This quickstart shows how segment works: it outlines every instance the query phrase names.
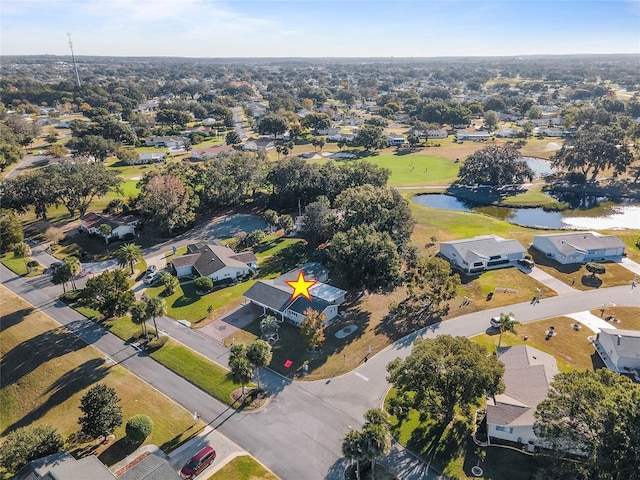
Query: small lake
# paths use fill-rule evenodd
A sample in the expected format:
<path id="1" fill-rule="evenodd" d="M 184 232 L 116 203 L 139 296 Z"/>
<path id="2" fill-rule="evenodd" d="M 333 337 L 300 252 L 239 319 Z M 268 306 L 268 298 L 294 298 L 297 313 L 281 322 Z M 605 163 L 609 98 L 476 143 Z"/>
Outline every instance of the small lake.
<path id="1" fill-rule="evenodd" d="M 423 194 L 412 197 L 416 202 L 429 207 L 445 210 L 462 211 L 481 213 L 515 224 L 528 227 L 559 229 L 575 229 L 594 230 L 617 229 L 640 229 L 640 203 L 634 199 L 625 199 L 614 201 L 601 197 L 568 195 L 559 199 L 570 204 L 572 209 L 561 212 L 548 212 L 540 208 L 514 208 L 490 206 L 484 206 L 460 200 L 453 196 L 444 194 Z"/>
<path id="2" fill-rule="evenodd" d="M 534 171 L 535 177 L 543 177 L 555 173 L 555 169 L 552 165 L 550 161 L 545 159 L 533 157 L 523 157 L 518 160 L 525 161 L 529 167 Z"/>

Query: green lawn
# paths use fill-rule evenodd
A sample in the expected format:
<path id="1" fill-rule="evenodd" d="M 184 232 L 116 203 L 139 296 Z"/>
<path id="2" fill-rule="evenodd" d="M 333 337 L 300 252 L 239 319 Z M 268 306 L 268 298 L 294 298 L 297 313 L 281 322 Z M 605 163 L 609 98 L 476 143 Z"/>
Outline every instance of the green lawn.
<path id="1" fill-rule="evenodd" d="M 16 274 L 18 275 L 30 277 L 41 275 L 44 272 L 45 266 L 40 265 L 36 268 L 32 268 L 28 274 L 27 269 L 25 262 L 26 259 L 27 263 L 33 259 L 28 257 L 24 259 L 21 257 L 16 257 L 12 252 L 8 252 L 1 256 L 0 257 L 0 262 Z"/>
<path id="2" fill-rule="evenodd" d="M 154 431 L 144 442 L 158 444 L 167 453 L 202 427 L 202 423 L 194 424 L 191 414 L 177 405 L 121 366 L 108 363 L 103 355 L 4 287 L 0 287 L 2 323 L 2 340 L 0 347 L 2 358 L 2 387 L 0 391 L 0 435 L 4 436 L 16 428 L 33 424 L 50 424 L 57 428 L 64 438 L 68 439 L 79 430 L 78 420 L 80 399 L 89 388 L 98 382 L 104 382 L 117 390 L 125 423 L 133 415 L 143 413 L 150 416 L 154 423 Z M 109 445 L 89 443 L 83 444 L 67 440 L 66 448 L 76 456 L 95 454 L 108 465 L 116 463 L 137 448 L 124 442 L 124 425 L 115 431 L 117 441 Z"/>
<path id="3" fill-rule="evenodd" d="M 163 347 L 151 354 L 152 358 L 181 376 L 227 405 L 234 404 L 230 394 L 241 385 L 234 384 L 229 371 L 176 341 L 170 340 Z"/>
<path id="4" fill-rule="evenodd" d="M 403 154 L 385 153 L 375 156 L 367 157 L 366 160 L 379 166 L 390 169 L 392 173 L 388 184 L 392 186 L 448 185 L 453 182 L 457 177 L 460 165 L 453 162 L 452 160 L 429 154 L 428 149 L 422 151 L 417 153 Z"/>
<path id="5" fill-rule="evenodd" d="M 219 470 L 213 475 L 208 478 L 208 480 L 278 480 L 278 478 L 264 467 L 251 456 L 245 455 L 235 458 Z"/>

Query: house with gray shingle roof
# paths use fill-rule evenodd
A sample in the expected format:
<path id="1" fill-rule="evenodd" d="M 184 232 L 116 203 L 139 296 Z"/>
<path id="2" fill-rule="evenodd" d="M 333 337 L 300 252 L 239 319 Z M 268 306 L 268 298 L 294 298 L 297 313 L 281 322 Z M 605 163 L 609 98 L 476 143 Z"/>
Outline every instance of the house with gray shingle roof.
<path id="1" fill-rule="evenodd" d="M 538 404 L 547 398 L 550 383 L 558 372 L 558 368 L 554 357 L 550 355 L 527 345 L 499 348 L 498 353 L 499 360 L 505 365 L 504 381 L 505 387 L 504 393 L 495 395 L 487 398 L 486 414 L 489 443 L 502 440 L 519 444 L 526 447 L 528 451 L 532 451 L 535 446 L 544 446 L 543 441 L 535 435 L 533 428 L 535 418 L 534 414 Z"/>
<path id="2" fill-rule="evenodd" d="M 526 250 L 518 241 L 504 238 L 496 235 L 488 235 L 471 238 L 440 243 L 439 254 L 450 262 L 452 267 L 466 273 L 478 273 L 486 270 L 513 266 L 520 259 L 524 258 Z"/>
<path id="3" fill-rule="evenodd" d="M 288 272 L 275 279 L 262 280 L 256 283 L 245 292 L 244 297 L 250 302 L 263 308 L 264 314 L 272 314 L 283 321 L 287 321 L 299 327 L 305 317 L 304 312 L 310 308 L 326 315 L 326 323 L 329 324 L 338 314 L 338 309 L 345 299 L 345 291 L 323 282 L 328 281 L 328 270 L 317 262 L 310 262 Z M 310 288 L 311 301 L 303 297 L 298 297 L 292 301 L 292 288 L 285 282 L 295 280 L 301 270 L 306 280 L 314 280 L 318 282 Z"/>
<path id="4" fill-rule="evenodd" d="M 208 244 L 192 244 L 187 247 L 188 254 L 171 259 L 170 264 L 178 277 L 191 276 L 203 276 L 208 277 L 215 281 L 220 281 L 226 279 L 236 279 L 241 276 L 248 274 L 257 268 L 257 259 L 253 253 L 249 251 L 237 253 L 227 246 L 218 243 Z"/>
<path id="5" fill-rule="evenodd" d="M 562 264 L 568 264 L 583 263 L 591 261 L 620 261 L 624 255 L 626 245 L 618 237 L 610 235 L 603 235 L 596 232 L 572 232 L 570 233 L 563 233 L 540 235 L 535 235 L 532 246 L 548 257 Z"/>
<path id="6" fill-rule="evenodd" d="M 629 370 L 634 369 L 640 373 L 640 331 L 634 330 L 629 330 L 602 328 L 597 335 L 595 342 L 596 350 L 601 357 L 608 368 L 621 373 L 628 373 Z"/>

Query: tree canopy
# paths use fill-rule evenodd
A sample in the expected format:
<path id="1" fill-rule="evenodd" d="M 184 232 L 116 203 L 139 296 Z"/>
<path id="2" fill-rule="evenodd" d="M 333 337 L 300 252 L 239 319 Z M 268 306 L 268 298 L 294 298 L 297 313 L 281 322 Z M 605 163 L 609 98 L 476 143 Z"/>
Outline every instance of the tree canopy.
<path id="1" fill-rule="evenodd" d="M 407 271 L 408 295 L 409 302 L 413 305 L 414 310 L 427 312 L 431 314 L 437 314 L 444 313 L 448 307 L 448 301 L 454 298 L 461 284 L 460 278 L 457 273 L 452 272 L 449 262 L 443 259 L 435 257 L 419 257 Z"/>
<path id="2" fill-rule="evenodd" d="M 505 389 L 502 380 L 505 366 L 493 355 L 488 354 L 484 347 L 464 337 L 453 337 L 449 335 L 441 335 L 433 339 L 419 338 L 415 340 L 411 354 L 404 360 L 398 358 L 387 364 L 388 380 L 397 391 L 392 407 L 392 413 L 404 420 L 411 409 L 415 409 L 423 421 L 429 416 L 437 419 L 443 424 L 447 424 L 453 417 L 456 406 L 467 410 L 485 392 L 500 393 Z"/>
<path id="3" fill-rule="evenodd" d="M 127 277 L 123 270 L 118 270 L 112 271 L 105 271 L 99 275 L 89 278 L 83 291 L 83 295 L 84 303 L 91 308 L 95 309 L 107 318 L 124 315 L 129 309 L 135 300 L 135 296 L 129 285 Z"/>
<path id="4" fill-rule="evenodd" d="M 531 181 L 534 176 L 534 172 L 524 161 L 520 160 L 521 154 L 512 145 L 489 145 L 475 152 L 466 159 L 459 172 L 458 182 L 465 185 L 472 185 L 481 184 L 495 186 L 522 184 L 527 180 Z"/>
<path id="5" fill-rule="evenodd" d="M 62 451 L 64 446 L 64 440 L 54 427 L 47 425 L 35 425 L 21 428 L 20 428 L 9 433 L 3 442 L 0 446 L 0 465 L 10 473 L 15 473 L 31 461 L 40 458 Z"/>
<path id="6" fill-rule="evenodd" d="M 123 423 L 122 408 L 116 405 L 120 400 L 115 390 L 103 383 L 98 383 L 89 390 L 80 400 L 80 408 L 84 415 L 79 420 L 82 432 L 91 438 L 96 438 L 105 437 L 113 433 Z"/>
<path id="7" fill-rule="evenodd" d="M 603 368 L 595 371 L 582 370 L 556 374 L 546 400 L 537 405 L 535 416 L 534 432 L 539 436 L 553 445 L 554 450 L 562 454 L 579 452 L 579 462 L 562 462 L 565 469 L 563 478 L 596 478 L 600 480 L 616 480 L 637 479 L 640 462 L 640 387 L 625 376 Z M 559 478 L 558 472 L 550 471 L 546 478 Z"/>

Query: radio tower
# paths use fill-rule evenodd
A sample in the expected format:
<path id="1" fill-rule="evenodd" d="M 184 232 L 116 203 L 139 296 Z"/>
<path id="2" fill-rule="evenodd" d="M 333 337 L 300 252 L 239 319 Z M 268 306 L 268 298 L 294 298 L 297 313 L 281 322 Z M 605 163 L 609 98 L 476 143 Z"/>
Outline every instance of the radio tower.
<path id="1" fill-rule="evenodd" d="M 69 40 L 68 44 L 69 44 L 71 51 L 73 64 L 75 72 L 76 77 L 77 87 L 80 88 L 81 84 L 80 79 L 74 54 L 73 47 L 71 39 L 71 34 L 67 33 Z"/>

